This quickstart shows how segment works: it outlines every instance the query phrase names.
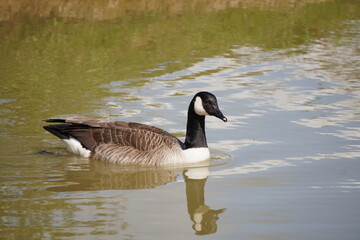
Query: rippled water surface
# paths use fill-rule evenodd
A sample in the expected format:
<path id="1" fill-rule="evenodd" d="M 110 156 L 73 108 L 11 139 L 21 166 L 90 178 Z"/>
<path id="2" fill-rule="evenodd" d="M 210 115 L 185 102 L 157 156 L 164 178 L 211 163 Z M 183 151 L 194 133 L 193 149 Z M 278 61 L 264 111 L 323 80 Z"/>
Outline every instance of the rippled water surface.
<path id="1" fill-rule="evenodd" d="M 180 7 L 146 13 L 108 13 L 83 16 L 79 5 L 78 19 L 70 16 L 72 12 L 54 12 L 60 16 L 47 16 L 47 9 L 26 13 L 26 17 L 7 15 L 0 24 L 0 115 L 0 239 L 198 239 L 202 234 L 205 239 L 359 239 L 360 233 L 360 9 L 358 1 L 324 1 L 312 3 L 301 1 L 296 6 L 275 0 L 271 6 L 241 3 L 222 6 L 210 3 L 185 10 Z M 227 123 L 211 117 L 206 118 L 207 136 L 213 158 L 203 165 L 173 168 L 152 168 L 111 165 L 69 154 L 60 141 L 42 129 L 42 119 L 80 115 L 108 119 L 140 122 L 160 127 L 183 139 L 185 135 L 186 115 L 189 102 L 195 93 L 204 89 L 217 95 L 221 110 L 228 119 Z"/>

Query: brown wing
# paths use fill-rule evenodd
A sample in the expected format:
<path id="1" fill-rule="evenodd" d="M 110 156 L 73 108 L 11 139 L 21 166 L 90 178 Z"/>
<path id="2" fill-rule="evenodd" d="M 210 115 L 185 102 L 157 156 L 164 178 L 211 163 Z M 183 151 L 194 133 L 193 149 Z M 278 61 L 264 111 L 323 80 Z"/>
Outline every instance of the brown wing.
<path id="1" fill-rule="evenodd" d="M 165 131 L 155 127 L 137 123 L 120 121 L 116 121 L 112 122 L 83 117 L 72 117 L 65 119 L 50 119 L 45 121 L 50 122 L 62 122 L 67 124 L 54 125 L 46 126 L 49 128 L 58 126 L 59 131 L 64 135 L 73 137 L 80 141 L 86 148 L 92 151 L 101 144 L 115 144 L 121 146 L 128 146 L 136 149 L 140 151 L 150 151 L 160 147 L 168 146 L 169 148 L 176 144 L 181 144 L 177 138 Z"/>

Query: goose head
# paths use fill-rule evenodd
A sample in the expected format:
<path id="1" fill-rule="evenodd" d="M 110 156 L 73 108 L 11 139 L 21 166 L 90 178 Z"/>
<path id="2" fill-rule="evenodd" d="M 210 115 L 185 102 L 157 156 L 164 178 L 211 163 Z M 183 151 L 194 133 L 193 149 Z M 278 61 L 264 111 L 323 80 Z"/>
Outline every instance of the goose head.
<path id="1" fill-rule="evenodd" d="M 219 108 L 216 97 L 211 93 L 203 91 L 196 94 L 192 100 L 193 104 L 194 111 L 197 115 L 201 116 L 205 116 L 209 115 L 210 116 L 214 116 L 224 121 L 225 122 L 227 122 L 227 118 L 223 115 Z"/>

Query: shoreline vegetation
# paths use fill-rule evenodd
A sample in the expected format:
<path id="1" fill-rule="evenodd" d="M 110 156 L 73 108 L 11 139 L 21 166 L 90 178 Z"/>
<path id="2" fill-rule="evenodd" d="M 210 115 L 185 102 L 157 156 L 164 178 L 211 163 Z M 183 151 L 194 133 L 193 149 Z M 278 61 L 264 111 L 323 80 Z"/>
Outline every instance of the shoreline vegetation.
<path id="1" fill-rule="evenodd" d="M 22 16 L 40 17 L 42 18 L 55 17 L 69 19 L 81 19 L 99 21 L 107 21 L 122 18 L 147 15 L 160 14 L 170 16 L 176 16 L 195 13 L 203 14 L 232 9 L 252 9 L 281 11 L 285 12 L 298 9 L 310 3 L 317 3 L 329 1 L 330 0 L 236 0 L 180 0 L 140 0 L 136 1 L 122 0 L 88 0 L 90 1 L 76 0 L 67 1 L 63 0 L 54 0 L 50 1 L 46 0 L 3 0 L 0 4 L 0 21 L 12 21 Z"/>

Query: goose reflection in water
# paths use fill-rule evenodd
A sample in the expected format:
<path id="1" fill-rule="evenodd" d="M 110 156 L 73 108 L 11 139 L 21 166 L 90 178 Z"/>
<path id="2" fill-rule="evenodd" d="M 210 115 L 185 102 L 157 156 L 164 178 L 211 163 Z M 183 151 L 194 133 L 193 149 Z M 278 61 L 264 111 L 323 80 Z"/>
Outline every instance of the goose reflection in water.
<path id="1" fill-rule="evenodd" d="M 58 181 L 55 180 L 56 185 L 58 184 L 61 186 L 53 186 L 48 188 L 49 191 L 60 192 L 82 191 L 111 190 L 149 189 L 175 181 L 178 176 L 173 170 L 163 168 L 131 166 L 114 166 L 98 161 L 90 161 L 85 169 L 79 169 L 79 165 L 75 164 L 68 167 L 65 175 Z M 217 232 L 217 221 L 220 213 L 224 212 L 226 208 L 217 210 L 212 209 L 205 204 L 205 185 L 209 172 L 208 167 L 198 167 L 196 168 L 190 168 L 183 170 L 183 176 L 185 181 L 187 204 L 188 211 L 190 218 L 193 222 L 193 228 L 197 235 L 211 234 Z M 73 184 L 68 185 L 69 181 Z"/>
<path id="2" fill-rule="evenodd" d="M 207 167 L 201 167 L 199 168 L 194 168 L 188 169 L 183 171 L 183 175 L 186 185 L 186 191 L 188 212 L 193 223 L 193 228 L 197 235 L 202 235 L 215 233 L 217 230 L 217 225 L 218 215 L 226 210 L 225 208 L 216 210 L 212 209 L 205 204 L 205 184 L 209 175 L 209 171 Z"/>

